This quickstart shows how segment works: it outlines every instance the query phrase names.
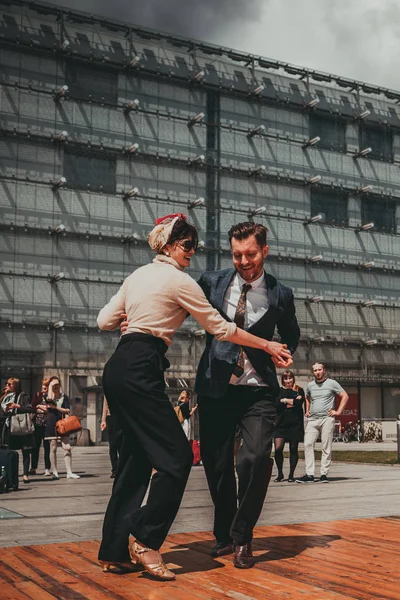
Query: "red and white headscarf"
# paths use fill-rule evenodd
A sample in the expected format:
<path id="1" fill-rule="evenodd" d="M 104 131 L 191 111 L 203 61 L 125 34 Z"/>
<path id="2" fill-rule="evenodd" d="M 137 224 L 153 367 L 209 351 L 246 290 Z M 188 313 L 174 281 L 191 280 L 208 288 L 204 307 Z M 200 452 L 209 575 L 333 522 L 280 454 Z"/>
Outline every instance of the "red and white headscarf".
<path id="1" fill-rule="evenodd" d="M 180 219 L 187 220 L 187 216 L 182 213 L 174 213 L 176 214 L 171 214 L 158 218 L 155 223 L 155 226 L 149 234 L 147 239 L 150 246 L 152 250 L 156 252 L 160 252 L 168 242 L 174 226 L 176 222 Z"/>

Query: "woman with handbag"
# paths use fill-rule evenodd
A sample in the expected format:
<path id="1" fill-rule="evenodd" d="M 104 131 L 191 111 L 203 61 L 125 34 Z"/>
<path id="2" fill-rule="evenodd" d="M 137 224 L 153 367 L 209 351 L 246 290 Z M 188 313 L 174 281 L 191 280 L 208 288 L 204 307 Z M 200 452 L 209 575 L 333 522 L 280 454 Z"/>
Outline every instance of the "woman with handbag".
<path id="1" fill-rule="evenodd" d="M 43 440 L 45 470 L 43 474 L 45 476 L 51 476 L 50 449 L 50 441 L 44 439 L 45 435 L 46 412 L 47 412 L 46 400 L 47 396 L 48 388 L 51 378 L 45 378 L 42 382 L 42 387 L 40 392 L 36 393 L 32 401 L 32 406 L 35 411 L 34 421 L 35 431 L 35 447 L 32 451 L 31 464 L 31 468 L 29 474 L 36 475 L 39 459 L 40 447 Z"/>
<path id="2" fill-rule="evenodd" d="M 0 401 L 1 410 L 6 418 L 2 434 L 2 443 L 7 444 L 11 450 L 22 450 L 23 462 L 23 480 L 24 484 L 29 484 L 29 468 L 31 452 L 35 445 L 34 430 L 34 426 L 31 415 L 34 411 L 29 396 L 22 391 L 21 382 L 18 378 L 9 378 Z"/>
<path id="3" fill-rule="evenodd" d="M 69 435 L 60 436 L 55 425 L 65 416 L 70 414 L 70 405 L 68 396 L 61 391 L 61 387 L 60 380 L 56 377 L 52 377 L 49 383 L 46 404 L 46 419 L 45 440 L 50 440 L 50 458 L 52 473 L 52 480 L 59 480 L 59 476 L 57 468 L 57 446 L 59 441 L 64 451 L 64 457 L 67 474 L 67 479 L 79 479 L 80 476 L 72 472 L 72 461 L 70 440 Z"/>

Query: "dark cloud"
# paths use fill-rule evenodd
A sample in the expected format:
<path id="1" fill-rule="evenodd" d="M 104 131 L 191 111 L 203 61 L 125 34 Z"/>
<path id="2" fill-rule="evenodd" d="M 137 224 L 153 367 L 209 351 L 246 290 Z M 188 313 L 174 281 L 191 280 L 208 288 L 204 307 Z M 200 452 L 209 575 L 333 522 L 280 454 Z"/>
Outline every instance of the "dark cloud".
<path id="1" fill-rule="evenodd" d="M 50 0 L 50 4 L 80 10 L 131 24 L 141 25 L 189 37 L 201 38 L 208 41 L 215 41 L 215 34 L 223 29 L 228 28 L 233 24 L 243 20 L 256 22 L 260 16 L 262 7 L 266 0 L 116 0 L 112 1 L 108 0 Z"/>
<path id="2" fill-rule="evenodd" d="M 317 0 L 215 0 L 46 0 L 53 4 L 83 11 L 128 23 L 141 25 L 197 39 L 259 55 L 388 87 L 400 88 L 400 72 L 394 66 L 400 45 L 400 6 L 398 0 Z"/>

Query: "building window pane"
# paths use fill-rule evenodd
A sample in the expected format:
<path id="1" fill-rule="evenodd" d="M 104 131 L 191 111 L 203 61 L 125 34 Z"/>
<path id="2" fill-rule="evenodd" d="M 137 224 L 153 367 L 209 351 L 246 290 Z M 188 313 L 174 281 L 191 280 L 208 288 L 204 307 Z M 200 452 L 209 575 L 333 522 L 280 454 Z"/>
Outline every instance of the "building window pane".
<path id="1" fill-rule="evenodd" d="M 83 63 L 76 61 L 68 61 L 66 64 L 66 81 L 69 88 L 69 95 L 73 98 L 78 98 L 86 100 L 104 101 L 110 103 L 116 103 L 118 99 L 118 75 L 117 71 Z"/>
<path id="2" fill-rule="evenodd" d="M 73 149 L 66 148 L 64 154 L 64 174 L 67 180 L 68 187 L 80 189 L 88 189 L 92 191 L 96 191 L 114 194 L 116 189 L 116 160 L 112 158 L 98 157 L 81 153 Z"/>
<path id="3" fill-rule="evenodd" d="M 389 419 L 396 419 L 400 412 L 400 389 L 396 387 L 391 388 L 384 388 L 384 412 L 383 417 Z M 395 437 L 395 429 L 393 432 L 393 437 Z"/>
<path id="4" fill-rule="evenodd" d="M 395 232 L 395 219 L 396 205 L 395 201 L 383 198 L 379 196 L 369 196 L 362 199 L 361 213 L 362 215 L 362 223 L 366 223 L 373 222 L 376 230 L 389 233 Z"/>
<path id="5" fill-rule="evenodd" d="M 338 117 L 323 115 L 316 113 L 310 113 L 310 139 L 311 139 L 317 136 L 321 138 L 318 146 L 342 152 L 346 151 L 346 122 Z"/>
<path id="6" fill-rule="evenodd" d="M 348 205 L 348 198 L 346 194 L 339 192 L 325 190 L 315 188 L 317 189 L 311 189 L 311 216 L 321 214 L 323 217 L 323 222 L 330 224 L 348 226 L 348 215 L 347 211 Z"/>
<path id="7" fill-rule="evenodd" d="M 372 151 L 369 155 L 371 157 L 389 161 L 393 160 L 393 133 L 388 127 L 377 127 L 365 124 L 360 125 L 360 133 L 359 138 L 360 150 L 371 147 Z"/>

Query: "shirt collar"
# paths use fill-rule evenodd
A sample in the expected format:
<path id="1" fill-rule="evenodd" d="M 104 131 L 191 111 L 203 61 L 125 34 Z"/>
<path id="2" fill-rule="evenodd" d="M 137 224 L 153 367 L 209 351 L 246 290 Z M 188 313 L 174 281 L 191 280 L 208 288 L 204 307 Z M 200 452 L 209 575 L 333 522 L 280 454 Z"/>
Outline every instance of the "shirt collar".
<path id="1" fill-rule="evenodd" d="M 261 276 L 249 284 L 251 285 L 251 289 L 254 290 L 263 285 L 263 284 L 266 285 L 265 278 L 265 273 L 263 272 Z M 235 281 L 241 289 L 244 284 L 248 284 L 248 282 L 243 279 L 239 274 L 237 271 L 236 274 Z"/>

